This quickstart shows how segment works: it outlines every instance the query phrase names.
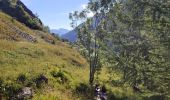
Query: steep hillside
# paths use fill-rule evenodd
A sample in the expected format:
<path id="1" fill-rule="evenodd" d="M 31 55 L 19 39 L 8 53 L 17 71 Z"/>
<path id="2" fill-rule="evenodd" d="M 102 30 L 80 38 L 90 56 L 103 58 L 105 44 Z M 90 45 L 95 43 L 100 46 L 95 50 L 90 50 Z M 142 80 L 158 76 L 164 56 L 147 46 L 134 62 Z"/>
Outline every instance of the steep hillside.
<path id="1" fill-rule="evenodd" d="M 76 98 L 82 98 L 78 96 L 80 95 L 75 94 L 76 90 L 80 83 L 85 84 L 88 80 L 88 69 L 86 60 L 75 50 L 68 45 L 57 40 L 48 33 L 46 33 L 39 31 L 32 30 L 16 20 L 9 16 L 1 12 L 0 13 L 0 70 L 0 99 L 11 99 L 18 98 L 18 94 L 21 89 L 25 87 L 30 87 L 34 91 L 32 99 L 39 100 L 57 100 L 55 99 L 64 100 L 73 100 Z M 43 76 L 49 81 L 44 83 L 44 80 L 38 81 L 38 79 Z"/>
<path id="2" fill-rule="evenodd" d="M 18 20 L 19 21 L 23 23 L 29 27 L 33 29 L 37 29 L 42 30 L 43 28 L 43 26 L 41 20 L 35 15 L 19 0 L 0 0 L 0 10 L 13 17 L 13 18 Z"/>
<path id="3" fill-rule="evenodd" d="M 45 41 L 50 43 L 54 43 L 55 39 L 55 38 L 50 35 L 51 34 L 46 33 L 36 30 L 32 30 L 16 20 L 6 14 L 2 12 L 0 12 L 0 39 L 3 39 L 17 41 L 24 41 L 37 42 L 42 40 L 46 40 Z"/>

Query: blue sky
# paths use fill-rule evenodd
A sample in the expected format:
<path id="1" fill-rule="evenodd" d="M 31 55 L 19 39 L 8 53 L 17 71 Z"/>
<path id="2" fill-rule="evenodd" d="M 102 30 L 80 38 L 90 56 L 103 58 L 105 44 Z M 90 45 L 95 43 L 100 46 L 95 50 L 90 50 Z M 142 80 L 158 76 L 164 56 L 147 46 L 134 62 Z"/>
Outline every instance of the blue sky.
<path id="1" fill-rule="evenodd" d="M 70 12 L 77 10 L 80 10 L 84 8 L 88 1 L 89 0 L 20 0 L 32 11 L 34 12 L 32 13 L 36 13 L 40 16 L 39 17 L 45 25 L 47 25 L 52 29 L 60 29 L 58 28 L 73 29 L 70 26 L 70 22 L 71 22 L 68 17 Z"/>

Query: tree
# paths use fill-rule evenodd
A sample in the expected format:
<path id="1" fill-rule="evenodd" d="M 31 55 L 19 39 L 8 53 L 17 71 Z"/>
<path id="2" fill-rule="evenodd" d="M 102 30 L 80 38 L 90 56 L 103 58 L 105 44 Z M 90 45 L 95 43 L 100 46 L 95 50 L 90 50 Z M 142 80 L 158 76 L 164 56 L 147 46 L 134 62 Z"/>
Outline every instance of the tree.
<path id="1" fill-rule="evenodd" d="M 89 54 L 90 68 L 90 73 L 95 73 L 96 67 L 94 62 L 96 57 L 91 55 L 100 54 L 99 61 L 104 60 L 104 62 L 109 63 L 108 65 L 112 66 L 114 70 L 119 70 L 123 75 L 122 80 L 128 84 L 133 87 L 137 87 L 141 85 L 152 91 L 156 91 L 160 93 L 167 93 L 168 89 L 170 88 L 169 84 L 170 74 L 170 58 L 169 54 L 170 50 L 169 48 L 170 38 L 170 31 L 168 27 L 170 26 L 169 21 L 170 23 L 170 2 L 167 0 L 96 0 L 90 0 L 88 6 L 88 10 L 92 11 L 97 17 L 101 21 L 95 21 L 97 24 L 94 29 L 90 29 L 93 24 L 93 20 L 96 18 L 90 19 L 86 16 L 82 18 L 86 18 L 86 23 L 78 29 L 80 33 L 85 33 L 79 35 L 80 42 L 87 50 Z M 90 74 L 91 79 L 95 74 Z M 73 18 L 78 19 L 81 17 Z M 84 12 L 88 12 L 86 9 Z M 101 52 L 95 52 L 99 50 Z M 95 43 L 97 44 L 97 49 Z"/>
<path id="2" fill-rule="evenodd" d="M 46 32 L 50 33 L 50 29 L 49 26 L 44 26 L 43 24 L 43 31 Z"/>
<path id="3" fill-rule="evenodd" d="M 106 40 L 105 44 L 108 49 L 106 55 L 107 62 L 112 63 L 116 70 L 120 70 L 123 74 L 123 78 L 124 82 L 128 82 L 131 86 L 135 87 L 141 84 L 149 89 L 149 90 L 164 93 L 169 89 L 169 85 L 170 81 L 168 81 L 170 77 L 168 73 L 170 72 L 169 70 L 169 57 L 167 57 L 169 50 L 169 32 L 170 32 L 168 28 L 169 24 L 169 2 L 166 0 L 155 0 L 151 1 L 137 0 L 118 0 L 115 2 L 113 7 L 109 6 L 110 2 L 104 6 L 107 11 L 107 15 L 106 26 L 105 30 L 108 37 Z M 115 28 L 110 29 L 107 25 L 111 22 Z"/>
<path id="4" fill-rule="evenodd" d="M 77 29 L 78 35 L 78 43 L 79 41 L 80 45 L 84 45 L 83 46 L 87 52 L 87 57 L 89 61 L 90 70 L 90 74 L 89 83 L 92 85 L 94 81 L 94 77 L 97 70 L 99 70 L 101 66 L 100 59 L 100 52 L 102 37 L 100 32 L 101 26 L 102 25 L 100 21 L 99 20 L 101 19 L 101 15 L 98 12 L 96 6 L 97 8 L 98 4 L 96 4 L 91 1 L 91 3 L 89 3 L 89 7 L 86 9 L 80 12 L 75 11 L 72 15 L 71 13 L 69 17 L 72 21 L 71 25 L 75 27 Z M 87 14 L 90 12 L 91 11 L 93 12 L 95 16 L 92 18 L 88 18 Z M 84 22 L 84 23 L 77 27 L 77 25 L 78 21 L 79 23 Z"/>

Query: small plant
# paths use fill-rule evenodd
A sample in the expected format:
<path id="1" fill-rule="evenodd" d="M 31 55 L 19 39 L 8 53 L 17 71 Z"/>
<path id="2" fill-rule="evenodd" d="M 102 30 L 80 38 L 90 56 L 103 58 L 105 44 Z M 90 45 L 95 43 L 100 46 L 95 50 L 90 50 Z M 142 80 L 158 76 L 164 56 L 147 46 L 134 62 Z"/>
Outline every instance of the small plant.
<path id="1" fill-rule="evenodd" d="M 10 100 L 15 100 L 17 97 L 17 95 L 22 88 L 22 86 L 18 84 L 7 84 L 5 85 L 5 89 L 4 93 L 7 98 L 8 96 Z"/>
<path id="2" fill-rule="evenodd" d="M 79 67 L 83 66 L 77 61 L 73 59 L 71 59 L 71 64 L 75 66 L 81 66 Z"/>
<path id="3" fill-rule="evenodd" d="M 39 76 L 35 78 L 34 82 L 36 83 L 36 87 L 39 88 L 41 88 L 44 84 L 48 84 L 48 78 L 42 74 L 39 74 L 41 75 L 37 75 Z"/>
<path id="4" fill-rule="evenodd" d="M 62 65 L 62 68 L 65 68 L 66 66 L 66 64 L 64 62 Z"/>
<path id="5" fill-rule="evenodd" d="M 165 95 L 155 94 L 156 95 L 152 95 L 148 97 L 144 97 L 144 100 L 166 100 L 170 100 L 168 98 L 166 99 L 166 96 Z"/>
<path id="6" fill-rule="evenodd" d="M 59 72 L 55 71 L 52 71 L 51 74 L 54 78 L 58 79 L 59 82 L 63 84 L 69 82 L 70 81 L 68 76 L 70 75 L 66 75 L 68 74 L 66 72 L 58 71 Z"/>
<path id="7" fill-rule="evenodd" d="M 24 84 L 27 78 L 25 74 L 20 74 L 17 79 L 17 81 L 22 83 L 23 84 Z"/>
<path id="8" fill-rule="evenodd" d="M 89 88 L 86 84 L 82 83 L 80 83 L 76 88 L 76 93 L 81 94 L 86 94 L 87 93 Z"/>
<path id="9" fill-rule="evenodd" d="M 44 37 L 46 36 L 41 36 L 42 39 L 46 38 Z"/>
<path id="10" fill-rule="evenodd" d="M 12 23 L 14 23 L 16 18 L 12 17 L 11 20 Z"/>
<path id="11" fill-rule="evenodd" d="M 111 83 L 113 86 L 118 86 L 116 87 L 123 86 L 124 82 L 123 84 L 123 81 L 119 80 L 112 80 Z"/>
<path id="12" fill-rule="evenodd" d="M 53 44 L 55 44 L 57 43 L 53 40 L 52 39 L 51 44 L 55 45 Z"/>
<path id="13" fill-rule="evenodd" d="M 1 80 L 0 78 L 0 95 L 2 95 L 4 91 L 3 82 L 2 78 Z"/>
<path id="14" fill-rule="evenodd" d="M 38 50 L 34 51 L 34 52 L 37 57 L 40 56 L 44 56 L 44 52 L 40 50 Z"/>

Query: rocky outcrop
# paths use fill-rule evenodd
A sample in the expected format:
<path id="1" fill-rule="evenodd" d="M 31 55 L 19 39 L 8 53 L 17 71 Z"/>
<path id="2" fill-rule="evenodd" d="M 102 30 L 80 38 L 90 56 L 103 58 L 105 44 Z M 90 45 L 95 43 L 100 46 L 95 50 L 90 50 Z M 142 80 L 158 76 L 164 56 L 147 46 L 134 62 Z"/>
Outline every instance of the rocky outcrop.
<path id="1" fill-rule="evenodd" d="M 33 92 L 32 88 L 28 87 L 24 87 L 24 89 L 23 87 L 19 93 L 18 92 L 17 99 L 21 100 L 25 99 L 24 100 L 27 98 L 31 98 L 33 96 Z"/>
<path id="2" fill-rule="evenodd" d="M 20 36 L 26 40 L 30 42 L 37 42 L 36 38 L 35 38 L 29 34 L 25 32 L 24 32 L 17 27 L 16 27 L 13 25 L 9 23 L 8 23 L 5 21 L 1 19 L 0 18 L 1 22 L 6 23 L 9 27 L 11 29 L 14 31 Z"/>
<path id="3" fill-rule="evenodd" d="M 30 10 L 19 0 L 0 0 L 0 11 L 1 11 L 11 16 L 16 19 L 22 23 L 23 23 L 27 26 L 33 29 L 37 29 L 42 30 L 43 28 L 42 22 L 41 21 L 37 16 L 33 14 L 31 10 Z"/>

